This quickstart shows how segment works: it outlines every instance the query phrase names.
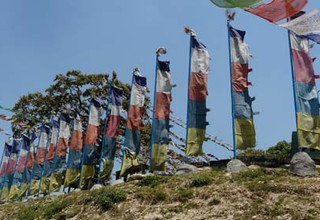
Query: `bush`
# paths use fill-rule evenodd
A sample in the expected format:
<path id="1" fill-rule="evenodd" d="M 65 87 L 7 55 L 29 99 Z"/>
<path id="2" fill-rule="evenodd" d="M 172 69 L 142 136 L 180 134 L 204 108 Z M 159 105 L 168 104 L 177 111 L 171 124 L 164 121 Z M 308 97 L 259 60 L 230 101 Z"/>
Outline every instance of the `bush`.
<path id="1" fill-rule="evenodd" d="M 182 202 L 185 202 L 190 199 L 193 198 L 194 194 L 194 191 L 193 190 L 189 188 L 185 188 L 179 187 L 176 191 L 176 195 L 175 200 Z"/>
<path id="2" fill-rule="evenodd" d="M 155 175 L 151 175 L 147 176 L 139 182 L 138 183 L 137 185 L 140 186 L 149 186 L 153 188 L 157 186 L 161 183 L 164 182 L 163 178 L 161 176 Z"/>
<path id="3" fill-rule="evenodd" d="M 200 187 L 208 185 L 211 183 L 211 179 L 207 176 L 203 175 L 199 175 L 193 178 L 191 183 L 190 186 L 193 187 Z"/>
<path id="4" fill-rule="evenodd" d="M 20 220 L 33 220 L 37 218 L 38 217 L 37 214 L 38 214 L 37 211 L 38 207 L 34 206 L 26 206 L 28 207 L 23 207 L 19 212 L 17 216 L 17 219 Z"/>
<path id="5" fill-rule="evenodd" d="M 100 207 L 104 211 L 109 209 L 112 208 L 115 203 L 118 203 L 126 200 L 126 193 L 122 190 L 117 189 L 110 187 L 106 187 L 101 189 L 93 191 L 91 194 L 93 202 Z"/>
<path id="6" fill-rule="evenodd" d="M 281 141 L 276 144 L 276 145 L 269 148 L 266 152 L 271 155 L 275 155 L 281 160 L 285 160 L 285 159 L 290 157 L 292 149 L 291 148 L 291 144 L 285 141 Z"/>
<path id="7" fill-rule="evenodd" d="M 65 208 L 70 205 L 70 202 L 66 200 L 61 200 L 63 201 L 56 201 L 49 203 L 49 204 L 42 207 L 43 217 L 44 215 L 45 219 L 50 219 L 56 214 L 60 212 Z"/>
<path id="8" fill-rule="evenodd" d="M 159 202 L 165 201 L 166 200 L 168 196 L 166 192 L 163 188 L 157 187 L 153 188 L 147 187 L 148 188 L 143 188 L 141 191 L 136 194 L 137 199 L 141 200 L 142 201 L 146 201 L 152 203 L 150 204 L 155 204 Z"/>
<path id="9" fill-rule="evenodd" d="M 267 153 L 263 150 L 255 149 L 249 149 L 242 151 L 239 153 L 239 157 L 250 157 L 259 156 L 263 156 Z"/>

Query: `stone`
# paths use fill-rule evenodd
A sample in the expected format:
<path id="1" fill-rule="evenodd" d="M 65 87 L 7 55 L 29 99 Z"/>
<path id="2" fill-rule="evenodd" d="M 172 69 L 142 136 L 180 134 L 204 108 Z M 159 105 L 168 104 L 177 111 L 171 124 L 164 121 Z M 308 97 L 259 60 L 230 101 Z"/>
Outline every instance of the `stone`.
<path id="1" fill-rule="evenodd" d="M 246 165 L 240 160 L 236 159 L 232 159 L 232 160 L 228 162 L 227 167 L 227 172 L 232 173 L 238 173 L 244 170 L 248 169 Z"/>
<path id="2" fill-rule="evenodd" d="M 176 173 L 174 174 L 178 175 L 182 175 L 194 173 L 198 172 L 199 170 L 196 166 L 188 164 L 182 164 L 178 166 L 177 169 Z"/>
<path id="3" fill-rule="evenodd" d="M 103 187 L 101 184 L 95 184 L 95 186 L 94 184 L 90 190 L 91 191 L 99 189 Z"/>
<path id="4" fill-rule="evenodd" d="M 248 166 L 248 169 L 251 170 L 257 170 L 261 168 L 260 166 L 256 165 L 252 165 Z"/>
<path id="5" fill-rule="evenodd" d="M 163 219 L 163 216 L 161 214 L 155 213 L 150 213 L 146 215 L 145 215 L 143 219 L 146 220 L 159 220 Z"/>
<path id="6" fill-rule="evenodd" d="M 119 179 L 114 181 L 113 181 L 109 184 L 112 186 L 122 184 L 124 183 L 123 179 Z"/>
<path id="7" fill-rule="evenodd" d="M 210 167 L 206 166 L 204 167 L 198 168 L 198 171 L 210 171 L 213 169 Z"/>
<path id="8" fill-rule="evenodd" d="M 152 175 L 154 174 L 149 173 L 151 174 L 134 174 L 129 176 L 128 181 L 142 180 L 143 179 L 147 176 Z"/>
<path id="9" fill-rule="evenodd" d="M 292 158 L 290 162 L 290 168 L 289 170 L 292 174 L 304 177 L 307 176 L 317 176 L 318 174 L 317 170 L 316 169 L 316 164 L 306 152 L 297 152 Z"/>

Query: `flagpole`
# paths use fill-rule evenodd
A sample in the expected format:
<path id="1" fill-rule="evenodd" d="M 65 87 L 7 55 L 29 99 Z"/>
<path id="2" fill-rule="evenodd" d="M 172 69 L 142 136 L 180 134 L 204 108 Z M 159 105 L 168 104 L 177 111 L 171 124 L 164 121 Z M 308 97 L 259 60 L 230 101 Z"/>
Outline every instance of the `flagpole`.
<path id="1" fill-rule="evenodd" d="M 232 122 L 233 140 L 233 146 L 234 150 L 233 151 L 234 153 L 233 158 L 236 159 L 237 157 L 237 148 L 236 141 L 235 122 L 235 113 L 234 98 L 233 79 L 232 61 L 231 50 L 231 44 L 230 37 L 231 39 L 230 30 L 230 20 L 228 17 L 227 21 L 228 39 L 229 58 L 229 62 L 230 80 L 231 100 L 232 118 Z"/>
<path id="2" fill-rule="evenodd" d="M 297 116 L 298 112 L 297 101 L 296 87 L 295 76 L 295 70 L 293 58 L 292 51 L 291 34 L 290 30 L 289 32 L 288 30 L 288 34 L 289 50 L 290 57 L 291 71 L 292 83 L 293 93 L 295 112 L 296 125 L 296 129 L 298 129 L 298 121 Z M 286 20 L 289 21 L 289 19 Z"/>
<path id="3" fill-rule="evenodd" d="M 186 126 L 186 144 L 185 149 L 187 149 L 188 144 L 189 126 L 189 121 L 190 103 L 190 92 L 191 70 L 192 52 L 192 35 L 193 33 L 191 29 L 190 31 L 190 37 L 189 54 L 189 59 L 188 76 L 188 90 L 187 105 L 187 109 Z"/>
<path id="4" fill-rule="evenodd" d="M 3 160 L 5 153 L 6 146 L 4 146 L 4 147 L 1 159 L 1 165 L 0 169 L 2 169 L 3 163 L 2 165 L 3 161 Z M 1 182 L 0 189 L 1 187 L 1 192 L 2 190 L 2 188 L 4 187 L 2 187 L 4 183 L 4 182 L 5 181 Z"/>
<path id="5" fill-rule="evenodd" d="M 27 172 L 28 168 L 27 167 L 29 160 L 31 148 L 31 141 L 33 137 L 33 135 L 31 138 L 29 134 L 30 141 L 29 152 L 28 150 L 26 161 L 24 165 L 24 171 L 27 177 Z M 18 185 L 19 190 L 21 187 L 21 183 L 19 187 Z M 26 176 L 26 180 L 27 182 L 27 178 Z"/>
<path id="6" fill-rule="evenodd" d="M 157 95 L 157 86 L 158 74 L 158 70 L 159 54 L 157 50 L 156 54 L 156 58 L 155 73 L 155 78 L 154 91 L 153 108 L 152 128 L 150 150 L 150 171 L 153 171 L 152 162 L 152 153 L 154 141 L 155 135 L 155 116 Z"/>
<path id="7" fill-rule="evenodd" d="M 39 184 L 38 189 L 38 196 L 39 198 L 41 186 L 44 172 L 46 159 L 47 155 L 48 147 L 50 143 L 51 137 L 50 139 L 52 131 L 52 130 L 51 128 L 49 134 L 45 149 L 45 155 L 44 157 L 43 166 L 41 170 L 41 175 Z"/>

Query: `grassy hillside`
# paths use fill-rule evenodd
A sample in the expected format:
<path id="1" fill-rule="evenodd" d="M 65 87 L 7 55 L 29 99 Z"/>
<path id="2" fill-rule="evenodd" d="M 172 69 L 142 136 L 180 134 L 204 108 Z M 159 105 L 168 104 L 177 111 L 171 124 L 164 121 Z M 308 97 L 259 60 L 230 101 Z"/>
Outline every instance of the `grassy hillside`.
<path id="1" fill-rule="evenodd" d="M 32 201 L 6 204 L 0 206 L 0 219 L 78 219 L 88 220 L 101 219 L 191 219 L 298 219 L 320 219 L 320 178 L 302 178 L 289 175 L 286 169 L 271 169 L 255 168 L 233 175 L 220 171 L 213 171 L 207 170 L 194 174 L 183 176 L 149 176 L 141 181 L 135 181 L 111 187 L 106 187 L 93 191 L 74 192 L 64 196 L 41 198 Z"/>

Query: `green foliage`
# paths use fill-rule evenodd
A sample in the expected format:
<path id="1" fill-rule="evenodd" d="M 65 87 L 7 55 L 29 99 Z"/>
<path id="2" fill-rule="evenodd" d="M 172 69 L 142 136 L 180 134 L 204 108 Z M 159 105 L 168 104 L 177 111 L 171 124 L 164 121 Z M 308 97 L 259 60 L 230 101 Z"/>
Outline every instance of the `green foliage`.
<path id="1" fill-rule="evenodd" d="M 211 184 L 212 181 L 210 177 L 204 174 L 202 174 L 195 176 L 192 180 L 192 181 L 190 185 L 192 187 L 200 187 L 205 186 Z"/>
<path id="2" fill-rule="evenodd" d="M 70 201 L 66 200 L 62 200 L 58 201 L 52 202 L 47 205 L 42 207 L 41 211 L 43 212 L 43 217 L 44 215 L 45 219 L 50 219 L 56 214 L 60 212 L 65 208 L 70 205 Z"/>
<path id="3" fill-rule="evenodd" d="M 147 176 L 141 180 L 141 181 L 137 183 L 137 185 L 142 186 L 149 186 L 153 188 L 156 186 L 160 185 L 159 184 L 164 182 L 164 180 L 161 176 L 157 175 L 151 175 Z"/>
<path id="4" fill-rule="evenodd" d="M 136 195 L 136 198 L 141 201 L 143 202 L 147 202 L 153 204 L 155 204 L 164 201 L 168 198 L 168 194 L 166 192 L 164 188 L 158 186 L 158 187 L 153 188 L 149 187 L 145 187 L 138 191 Z"/>
<path id="5" fill-rule="evenodd" d="M 260 178 L 264 177 L 268 174 L 267 173 L 265 168 L 258 168 L 256 169 L 248 169 L 241 172 L 237 174 L 233 177 L 233 179 L 239 182 L 251 181 Z"/>
<path id="6" fill-rule="evenodd" d="M 105 187 L 103 188 L 98 190 L 92 191 L 91 196 L 94 203 L 95 204 L 99 206 L 103 211 L 108 210 L 113 207 L 114 204 L 122 202 L 126 200 L 126 192 L 122 190 L 111 187 Z"/>
<path id="7" fill-rule="evenodd" d="M 19 212 L 17 214 L 17 219 L 20 220 L 33 220 L 37 218 L 38 216 L 38 207 L 34 205 L 30 206 L 28 206 L 21 208 Z"/>
<path id="8" fill-rule="evenodd" d="M 183 187 L 179 187 L 176 191 L 175 201 L 176 200 L 181 202 L 185 202 L 192 198 L 193 198 L 194 194 L 194 190 L 190 188 Z"/>
<path id="9" fill-rule="evenodd" d="M 291 144 L 285 141 L 281 141 L 276 144 L 276 145 L 269 148 L 266 152 L 271 155 L 275 155 L 281 160 L 283 160 L 290 157 L 292 149 L 291 148 Z"/>

